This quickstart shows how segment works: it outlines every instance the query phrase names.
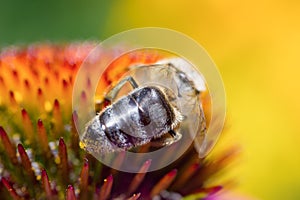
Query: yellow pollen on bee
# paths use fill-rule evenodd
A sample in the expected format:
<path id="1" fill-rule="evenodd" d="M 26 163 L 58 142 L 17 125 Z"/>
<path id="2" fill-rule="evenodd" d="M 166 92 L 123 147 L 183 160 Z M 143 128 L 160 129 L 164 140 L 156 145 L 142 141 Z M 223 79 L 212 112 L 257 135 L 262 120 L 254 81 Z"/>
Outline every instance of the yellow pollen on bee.
<path id="1" fill-rule="evenodd" d="M 79 146 L 82 150 L 83 149 L 86 147 L 86 144 L 81 141 L 79 142 Z"/>

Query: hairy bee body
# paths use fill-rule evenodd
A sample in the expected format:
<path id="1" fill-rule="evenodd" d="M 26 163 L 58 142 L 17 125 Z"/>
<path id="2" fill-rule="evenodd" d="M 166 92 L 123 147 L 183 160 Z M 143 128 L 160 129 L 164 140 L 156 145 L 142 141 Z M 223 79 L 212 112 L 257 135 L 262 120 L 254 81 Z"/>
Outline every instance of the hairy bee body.
<path id="1" fill-rule="evenodd" d="M 82 140 L 86 147 L 86 150 L 90 152 L 97 152 L 102 154 L 119 150 L 125 150 L 148 143 L 151 140 L 162 136 L 170 131 L 175 129 L 183 118 L 181 114 L 177 109 L 176 106 L 171 104 L 170 97 L 165 93 L 166 88 L 154 86 L 137 87 L 127 95 L 121 98 L 107 107 L 92 119 L 86 127 Z"/>

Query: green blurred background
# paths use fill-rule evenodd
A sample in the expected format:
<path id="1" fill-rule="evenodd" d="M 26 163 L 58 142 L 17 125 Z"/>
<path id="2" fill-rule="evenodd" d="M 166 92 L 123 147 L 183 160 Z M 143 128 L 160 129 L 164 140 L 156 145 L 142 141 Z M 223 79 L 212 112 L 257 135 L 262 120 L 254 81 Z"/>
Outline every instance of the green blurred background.
<path id="1" fill-rule="evenodd" d="M 205 1 L 154 1 L 98 1 L 94 0 L 86 1 L 61 1 L 57 0 L 49 1 L 13 1 L 0 1 L 0 47 L 16 44 L 23 44 L 44 41 L 66 42 L 70 41 L 103 40 L 115 33 L 136 27 L 155 26 L 170 28 L 189 35 L 205 47 L 218 66 L 223 78 L 227 94 L 229 134 L 227 139 L 228 143 L 240 143 L 243 147 L 242 151 L 243 155 L 237 167 L 232 169 L 232 174 L 239 180 L 238 192 L 262 199 L 300 199 L 300 122 L 300 85 L 298 81 L 300 73 L 299 49 L 300 41 L 300 1 L 294 0 L 263 0 L 241 1 L 236 0 L 220 1 L 215 0 Z"/>

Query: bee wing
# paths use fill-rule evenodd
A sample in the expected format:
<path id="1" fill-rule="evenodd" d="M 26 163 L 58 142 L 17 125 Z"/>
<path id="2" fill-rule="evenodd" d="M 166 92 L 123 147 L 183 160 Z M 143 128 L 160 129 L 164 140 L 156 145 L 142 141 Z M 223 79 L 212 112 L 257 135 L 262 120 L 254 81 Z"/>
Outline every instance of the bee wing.
<path id="1" fill-rule="evenodd" d="M 177 69 L 187 75 L 188 79 L 193 81 L 195 89 L 199 91 L 205 91 L 206 89 L 206 87 L 205 82 L 203 77 L 198 71 L 194 69 L 190 63 L 183 59 L 178 57 L 173 57 L 175 58 L 168 58 L 158 61 L 157 64 L 171 64 L 177 68 L 175 69 Z"/>
<path id="2" fill-rule="evenodd" d="M 199 154 L 200 159 L 201 158 L 206 156 L 212 149 L 216 143 L 218 139 L 220 133 L 220 129 L 221 131 L 223 127 L 223 120 L 221 115 L 220 117 L 212 118 L 209 124 L 209 126 L 208 128 L 200 127 L 199 128 L 198 132 L 195 138 L 195 147 Z"/>
<path id="3" fill-rule="evenodd" d="M 194 146 L 198 153 L 200 158 L 205 157 L 210 151 L 213 147 L 217 140 L 221 129 L 222 129 L 223 125 L 222 119 L 215 118 L 211 120 L 209 125 L 209 129 L 206 127 L 207 125 L 201 101 L 198 95 L 196 97 L 192 90 L 195 90 L 201 93 L 207 90 L 205 83 L 205 79 L 203 78 L 202 74 L 197 71 L 190 63 L 183 59 L 178 57 L 176 58 L 170 58 L 164 59 L 159 61 L 158 64 L 165 64 L 172 65 L 176 68 L 177 72 L 177 79 L 175 78 L 178 88 L 178 94 L 181 95 L 179 99 L 180 104 L 183 105 L 181 109 L 184 115 L 188 116 L 186 120 L 187 126 L 188 124 L 189 133 L 194 140 Z M 182 72 L 184 76 L 180 75 L 180 72 Z M 192 83 L 187 83 L 190 81 Z"/>
<path id="4" fill-rule="evenodd" d="M 218 135 L 214 134 L 213 127 L 217 125 L 217 123 L 210 122 L 210 132 L 207 134 L 206 123 L 202 104 L 198 93 L 206 90 L 205 81 L 201 74 L 189 63 L 183 59 L 179 58 L 168 58 L 160 61 L 152 65 L 145 66 L 131 66 L 136 69 L 135 71 L 134 78 L 142 85 L 156 84 L 161 85 L 173 91 L 176 98 L 174 101 L 179 108 L 180 111 L 185 118 L 180 129 L 186 128 L 192 138 L 194 138 L 194 145 L 198 153 L 200 158 L 205 157 L 213 146 L 217 139 Z M 184 132 L 183 130 L 179 130 L 180 132 Z"/>
<path id="5" fill-rule="evenodd" d="M 204 112 L 200 103 L 198 106 L 199 108 L 199 112 L 198 117 L 199 123 L 198 121 L 199 126 L 196 133 L 194 141 L 194 146 L 196 150 L 197 151 L 200 158 L 202 158 L 206 156 L 208 152 L 207 145 L 207 130 L 206 125 L 207 127 L 206 120 L 204 114 Z"/>
<path id="6" fill-rule="evenodd" d="M 141 85 L 161 85 L 168 88 L 174 92 L 176 92 L 177 91 L 176 84 L 173 77 L 175 72 L 174 70 L 168 68 L 164 65 L 158 65 L 154 64 L 156 65 L 144 66 L 146 65 L 138 66 L 133 66 L 130 68 L 134 69 L 135 73 L 133 74 L 132 75 L 137 82 Z M 177 94 L 178 93 L 174 94 L 177 95 Z"/>
<path id="7" fill-rule="evenodd" d="M 198 95 L 194 96 L 184 96 L 186 97 L 180 99 L 181 106 L 182 105 L 183 105 L 181 109 L 183 113 L 183 114 L 187 116 L 185 120 L 184 121 L 184 126 L 188 127 L 188 132 L 191 137 L 193 138 L 194 142 L 194 146 L 200 158 L 202 158 L 206 156 L 209 151 L 207 143 L 207 131 L 206 126 L 207 126 L 205 117 L 201 102 Z"/>

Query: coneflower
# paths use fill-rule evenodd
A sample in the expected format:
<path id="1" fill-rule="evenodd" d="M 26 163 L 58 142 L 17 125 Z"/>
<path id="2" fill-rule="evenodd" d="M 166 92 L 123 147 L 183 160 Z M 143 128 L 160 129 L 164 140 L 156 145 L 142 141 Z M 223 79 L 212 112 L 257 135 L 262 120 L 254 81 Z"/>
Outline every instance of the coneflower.
<path id="1" fill-rule="evenodd" d="M 0 56 L 0 135 L 1 139 L 0 146 L 0 193 L 1 199 L 131 199 L 180 199 L 184 198 L 191 199 L 212 199 L 223 190 L 225 185 L 214 184 L 213 178 L 217 178 L 220 171 L 235 157 L 236 149 L 232 148 L 216 156 L 210 156 L 209 158 L 199 159 L 196 152 L 192 147 L 174 163 L 160 170 L 150 172 L 146 170 L 152 165 L 151 160 L 147 160 L 136 174 L 123 172 L 107 167 L 79 147 L 79 138 L 73 121 L 77 118 L 76 113 L 72 113 L 72 88 L 77 71 L 81 64 L 88 54 L 96 45 L 92 43 L 78 43 L 67 45 L 39 44 L 24 48 L 20 47 L 3 49 Z M 160 58 L 155 56 L 154 60 Z M 133 59 L 128 61 L 133 63 Z"/>

